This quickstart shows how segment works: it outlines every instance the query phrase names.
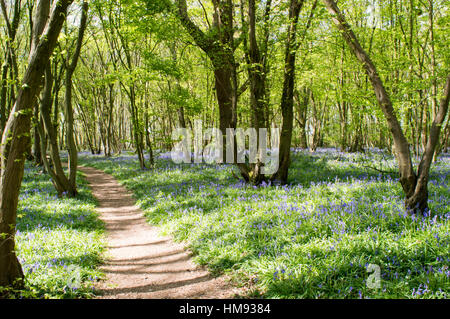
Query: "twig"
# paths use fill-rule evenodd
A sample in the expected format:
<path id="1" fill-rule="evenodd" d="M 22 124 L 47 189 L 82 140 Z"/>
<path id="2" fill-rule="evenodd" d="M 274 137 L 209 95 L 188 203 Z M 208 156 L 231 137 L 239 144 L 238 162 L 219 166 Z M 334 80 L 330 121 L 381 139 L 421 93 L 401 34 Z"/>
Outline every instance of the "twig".
<path id="1" fill-rule="evenodd" d="M 394 171 L 386 171 L 379 169 L 378 168 L 367 165 L 361 164 L 362 167 L 363 165 L 363 167 L 372 169 L 382 173 L 389 174 L 396 174 L 396 172 Z"/>

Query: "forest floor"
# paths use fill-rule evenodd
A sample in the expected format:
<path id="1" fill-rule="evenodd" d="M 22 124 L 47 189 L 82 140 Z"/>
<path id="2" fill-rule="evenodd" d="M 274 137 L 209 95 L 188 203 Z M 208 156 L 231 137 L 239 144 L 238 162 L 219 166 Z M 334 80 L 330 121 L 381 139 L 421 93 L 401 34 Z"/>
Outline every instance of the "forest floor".
<path id="1" fill-rule="evenodd" d="M 80 153 L 80 163 L 110 174 L 132 193 L 148 224 L 159 227 L 160 232 L 187 246 L 196 265 L 206 266 L 213 275 L 225 274 L 232 279 L 233 286 L 243 287 L 238 296 L 272 298 L 446 298 L 450 292 L 450 278 L 448 249 L 450 241 L 450 155 L 442 154 L 432 168 L 429 183 L 429 210 L 425 216 L 408 215 L 404 208 L 404 195 L 398 180 L 397 168 L 394 156 L 375 149 L 362 153 L 344 153 L 334 149 L 320 149 L 315 152 L 293 150 L 288 185 L 272 186 L 264 183 L 258 187 L 246 184 L 234 177 L 238 173 L 234 165 L 186 164 L 175 164 L 165 154 L 159 155 L 152 169 L 141 170 L 135 154 L 126 152 L 110 158 Z M 378 278 L 379 288 L 367 285 L 370 278 Z M 375 274 L 369 271 L 369 264 L 378 266 L 379 273 Z M 391 173 L 379 173 L 379 169 Z"/>
<path id="2" fill-rule="evenodd" d="M 161 236 L 158 228 L 147 223 L 142 211 L 135 205 L 134 200 L 129 191 L 119 184 L 114 177 L 99 170 L 89 167 L 80 167 L 92 189 L 93 195 L 98 201 L 97 210 L 105 224 L 108 244 L 107 261 L 102 267 L 107 279 L 98 282 L 96 289 L 100 294 L 99 298 L 106 298 L 110 299 L 123 298 L 232 298 L 237 292 L 224 277 L 214 277 L 207 271 L 192 263 L 191 254 L 182 243 L 174 243 L 170 236 Z"/>

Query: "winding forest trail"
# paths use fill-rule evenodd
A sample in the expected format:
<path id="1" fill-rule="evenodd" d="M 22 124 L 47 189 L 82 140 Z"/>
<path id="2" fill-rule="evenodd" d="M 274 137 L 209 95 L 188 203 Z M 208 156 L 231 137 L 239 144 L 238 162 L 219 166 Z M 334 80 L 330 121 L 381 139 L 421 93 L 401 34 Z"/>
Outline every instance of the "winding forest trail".
<path id="1" fill-rule="evenodd" d="M 180 244 L 174 243 L 170 237 L 162 237 L 157 227 L 153 227 L 147 223 L 142 211 L 135 204 L 131 194 L 110 175 L 90 167 L 80 167 L 91 187 L 93 194 L 97 199 L 99 204 L 97 209 L 106 225 L 108 244 L 107 262 L 101 267 L 106 275 L 106 279 L 99 282 L 96 288 L 101 294 L 99 298 L 115 299 L 166 298 L 232 298 L 235 294 L 234 288 L 222 277 L 215 278 L 207 271 L 198 267 L 192 262 L 189 252 Z"/>

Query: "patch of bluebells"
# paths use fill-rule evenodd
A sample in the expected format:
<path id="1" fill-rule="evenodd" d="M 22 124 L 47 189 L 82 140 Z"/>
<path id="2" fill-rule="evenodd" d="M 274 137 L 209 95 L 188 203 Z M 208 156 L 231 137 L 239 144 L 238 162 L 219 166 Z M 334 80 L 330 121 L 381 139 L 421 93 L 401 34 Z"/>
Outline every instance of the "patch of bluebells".
<path id="1" fill-rule="evenodd" d="M 450 222 L 450 156 L 444 155 L 432 166 L 429 188 L 429 211 L 423 216 L 408 215 L 404 208 L 404 195 L 400 187 L 394 158 L 383 151 L 374 149 L 366 153 L 347 153 L 332 149 L 319 149 L 315 152 L 293 149 L 293 157 L 288 185 L 276 186 L 265 183 L 257 187 L 246 184 L 232 176 L 238 174 L 233 165 L 174 164 L 164 154 L 159 158 L 154 169 L 148 172 L 137 171 L 137 157 L 115 158 L 111 160 L 85 157 L 83 161 L 113 174 L 135 193 L 139 204 L 145 211 L 150 221 L 160 225 L 179 239 L 189 242 L 198 262 L 218 271 L 232 270 L 244 279 L 250 273 L 258 276 L 257 288 L 266 296 L 297 296 L 322 297 L 326 296 L 360 298 L 381 297 L 377 293 L 396 297 L 413 296 L 412 289 L 426 283 L 427 289 L 436 295 L 441 290 L 448 295 L 448 255 Z M 379 264 L 382 270 L 381 276 L 386 285 L 381 292 L 368 291 L 365 284 L 368 263 Z M 383 174 L 367 166 L 390 172 Z M 421 297 L 431 296 L 428 292 Z M 405 281 L 410 286 L 402 286 Z M 285 277 L 282 268 L 289 276 Z"/>
<path id="2" fill-rule="evenodd" d="M 17 215 L 16 242 L 17 254 L 25 275 L 26 289 L 23 296 L 37 298 L 83 298 L 90 297 L 94 293 L 93 284 L 102 274 L 98 267 L 101 261 L 105 244 L 102 233 L 103 225 L 95 211 L 95 202 L 84 180 L 78 179 L 79 196 L 76 198 L 58 197 L 54 188 L 48 176 L 39 172 L 38 168 L 34 167 L 27 163 L 21 189 Z M 80 287 L 68 287 L 72 274 L 67 269 L 76 266 L 80 271 L 82 282 Z"/>

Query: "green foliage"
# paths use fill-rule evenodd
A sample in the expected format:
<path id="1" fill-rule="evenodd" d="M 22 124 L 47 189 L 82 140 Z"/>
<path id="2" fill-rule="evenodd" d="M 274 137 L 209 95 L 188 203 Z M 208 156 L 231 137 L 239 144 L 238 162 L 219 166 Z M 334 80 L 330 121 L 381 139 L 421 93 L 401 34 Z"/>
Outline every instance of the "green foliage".
<path id="1" fill-rule="evenodd" d="M 193 116 L 201 113 L 202 109 L 202 105 L 201 100 L 192 95 L 188 90 L 179 86 L 171 91 L 166 91 L 161 94 L 161 98 L 167 101 L 174 109 L 175 112 L 179 107 L 183 107 L 187 114 Z"/>
<path id="2" fill-rule="evenodd" d="M 164 59 L 151 52 L 146 52 L 142 52 L 144 60 L 145 65 L 147 70 L 151 70 L 157 72 L 162 75 L 166 75 L 171 76 L 177 79 L 181 78 L 180 70 L 178 70 L 176 63 L 169 59 Z"/>

